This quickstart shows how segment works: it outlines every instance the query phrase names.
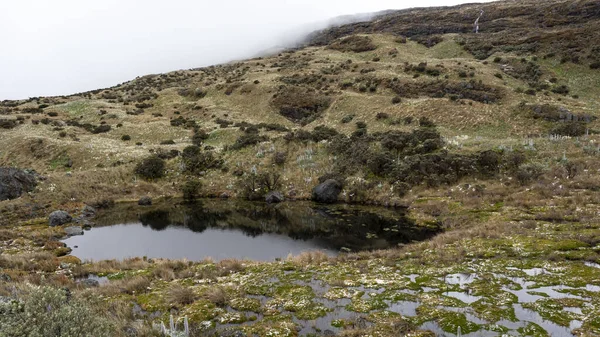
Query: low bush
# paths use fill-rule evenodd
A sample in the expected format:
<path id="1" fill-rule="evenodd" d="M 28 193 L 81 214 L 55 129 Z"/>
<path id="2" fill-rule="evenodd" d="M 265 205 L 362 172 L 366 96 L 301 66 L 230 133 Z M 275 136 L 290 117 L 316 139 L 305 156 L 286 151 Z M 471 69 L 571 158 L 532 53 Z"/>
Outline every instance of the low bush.
<path id="1" fill-rule="evenodd" d="M 245 129 L 244 134 L 238 138 L 234 144 L 229 149 L 235 150 L 239 150 L 249 146 L 255 145 L 261 142 L 267 141 L 270 139 L 266 136 L 259 134 L 258 128 L 254 127 L 249 127 Z"/>
<path id="2" fill-rule="evenodd" d="M 102 133 L 106 133 L 110 131 L 112 126 L 105 124 L 95 127 L 92 131 L 92 133 L 97 134 Z"/>
<path id="3" fill-rule="evenodd" d="M 319 142 L 323 140 L 329 140 L 339 134 L 335 129 L 321 125 L 314 128 L 313 133 L 312 131 L 311 137 L 314 142 Z"/>
<path id="4" fill-rule="evenodd" d="M 287 159 L 287 153 L 285 152 L 275 152 L 273 156 L 273 163 L 279 166 L 280 166 L 284 165 Z"/>
<path id="5" fill-rule="evenodd" d="M 276 108 L 281 115 L 296 123 L 304 125 L 309 123 L 315 119 L 325 110 L 330 106 L 332 99 L 329 97 L 313 89 L 297 86 L 284 86 L 279 89 L 277 94 L 273 96 L 271 102 L 272 106 Z"/>
<path id="6" fill-rule="evenodd" d="M 183 196 L 183 200 L 187 202 L 191 202 L 195 200 L 198 197 L 199 191 L 202 185 L 200 181 L 188 180 L 181 188 L 181 189 Z"/>
<path id="7" fill-rule="evenodd" d="M 108 319 L 102 310 L 103 306 L 74 296 L 67 290 L 48 287 L 39 287 L 30 285 L 18 293 L 16 299 L 8 301 L 0 301 L 0 336 L 11 337 L 34 336 L 51 336 L 74 337 L 88 336 L 109 337 L 114 335 L 115 324 Z"/>
<path id="8" fill-rule="evenodd" d="M 165 167 L 166 165 L 164 160 L 155 155 L 146 158 L 136 165 L 135 173 L 146 179 L 155 179 L 163 177 L 165 173 Z"/>
<path id="9" fill-rule="evenodd" d="M 195 130 L 194 128 L 194 133 L 192 137 L 192 143 L 197 146 L 201 146 L 205 140 L 209 138 L 209 134 L 204 130 L 196 128 Z"/>
<path id="10" fill-rule="evenodd" d="M 260 200 L 264 198 L 267 193 L 278 189 L 281 187 L 280 174 L 276 172 L 269 172 L 255 173 L 254 172 L 245 174 L 238 179 L 237 186 L 240 196 L 248 200 Z"/>
<path id="11" fill-rule="evenodd" d="M 182 153 L 182 159 L 184 166 L 184 171 L 191 174 L 197 175 L 208 170 L 220 168 L 223 164 L 223 160 L 215 157 L 212 151 L 202 151 L 200 147 L 192 145 L 185 148 Z"/>
<path id="12" fill-rule="evenodd" d="M 127 135 L 123 135 L 121 138 L 122 141 L 129 141 L 131 140 L 131 136 Z"/>
<path id="13" fill-rule="evenodd" d="M 577 137 L 585 135 L 587 127 L 586 127 L 585 123 L 579 122 L 565 122 L 559 124 L 551 129 L 550 133 L 553 134 L 564 136 Z"/>
<path id="14" fill-rule="evenodd" d="M 346 52 L 354 52 L 358 53 L 375 50 L 377 47 L 373 42 L 371 38 L 367 36 L 362 36 L 354 35 L 332 42 L 327 48 L 339 51 Z"/>

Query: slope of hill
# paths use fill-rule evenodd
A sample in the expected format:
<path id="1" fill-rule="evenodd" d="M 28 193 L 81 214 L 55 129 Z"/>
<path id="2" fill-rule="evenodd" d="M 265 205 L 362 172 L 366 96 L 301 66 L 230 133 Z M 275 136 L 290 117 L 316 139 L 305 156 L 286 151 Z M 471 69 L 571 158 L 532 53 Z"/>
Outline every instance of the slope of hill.
<path id="1" fill-rule="evenodd" d="M 110 204 L 110 200 L 134 200 L 147 195 L 155 198 L 173 196 L 233 197 L 262 200 L 268 191 L 278 190 L 288 199 L 310 199 L 314 186 L 331 177 L 343 184 L 340 202 L 386 205 L 407 205 L 418 224 L 439 223 L 449 232 L 428 243 L 412 245 L 378 255 L 360 254 L 339 264 L 380 258 L 387 263 L 408 259 L 414 269 L 421 262 L 431 268 L 438 262 L 451 269 L 470 259 L 504 258 L 519 253 L 513 242 L 537 259 L 531 265 L 545 264 L 548 255 L 560 264 L 565 260 L 598 261 L 600 121 L 600 2 L 591 0 L 554 0 L 550 1 L 511 1 L 387 12 L 369 21 L 334 27 L 311 35 L 305 46 L 274 55 L 228 64 L 140 77 L 114 87 L 60 97 L 40 97 L 0 103 L 0 165 L 34 170 L 43 177 L 36 189 L 14 200 L 0 201 L 0 224 L 13 226 L 29 220 L 34 223 L 56 208 L 78 209 L 85 204 Z M 585 321 L 580 335 L 599 333 L 598 319 Z M 483 9 L 479 34 L 473 33 L 473 23 Z M 15 239 L 15 231 L 6 230 L 6 238 Z M 502 238 L 514 235 L 512 244 Z M 592 272 L 586 282 L 597 279 Z"/>

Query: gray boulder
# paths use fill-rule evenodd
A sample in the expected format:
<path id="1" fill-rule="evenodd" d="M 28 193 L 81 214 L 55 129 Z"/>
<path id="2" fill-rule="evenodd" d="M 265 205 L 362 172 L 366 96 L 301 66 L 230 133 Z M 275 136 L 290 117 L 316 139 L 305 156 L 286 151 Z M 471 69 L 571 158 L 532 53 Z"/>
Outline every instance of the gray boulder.
<path id="1" fill-rule="evenodd" d="M 315 187 L 312 192 L 312 199 L 317 202 L 324 203 L 334 203 L 338 200 L 338 196 L 342 189 L 342 184 L 337 181 L 333 179 L 329 179 Z"/>
<path id="2" fill-rule="evenodd" d="M 64 228 L 64 230 L 68 236 L 72 236 L 83 235 L 84 233 L 82 228 L 78 226 L 72 226 L 70 227 Z"/>
<path id="3" fill-rule="evenodd" d="M 80 214 L 84 217 L 88 217 L 86 218 L 93 217 L 96 213 L 96 209 L 91 206 L 87 205 L 82 209 L 82 214 Z"/>
<path id="4" fill-rule="evenodd" d="M 14 168 L 8 168 L 4 167 L 0 169 L 0 201 L 15 199 L 19 197 L 24 193 L 33 191 L 37 184 L 36 179 L 36 173 L 31 172 Z"/>
<path id="5" fill-rule="evenodd" d="M 69 223 L 72 221 L 72 217 L 65 211 L 59 210 L 51 213 L 49 217 L 49 226 L 53 227 Z"/>
<path id="6" fill-rule="evenodd" d="M 148 206 L 152 205 L 152 199 L 148 196 L 144 196 L 138 200 L 138 205 L 144 206 Z"/>
<path id="7" fill-rule="evenodd" d="M 268 193 L 265 198 L 265 201 L 270 204 L 273 203 L 279 203 L 284 201 L 285 199 L 282 193 L 280 192 L 274 191 L 272 191 Z"/>

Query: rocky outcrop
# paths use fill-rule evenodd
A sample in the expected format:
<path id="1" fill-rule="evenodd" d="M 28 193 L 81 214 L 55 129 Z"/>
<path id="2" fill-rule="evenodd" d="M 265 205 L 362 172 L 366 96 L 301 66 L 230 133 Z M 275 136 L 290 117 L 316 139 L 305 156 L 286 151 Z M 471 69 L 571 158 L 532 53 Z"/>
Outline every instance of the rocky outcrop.
<path id="1" fill-rule="evenodd" d="M 36 186 L 36 174 L 30 171 L 13 168 L 0 168 L 0 201 L 15 199 L 19 197 L 24 193 L 33 191 Z"/>
<path id="2" fill-rule="evenodd" d="M 285 199 L 282 193 L 280 192 L 274 191 L 272 191 L 268 193 L 265 198 L 265 201 L 270 204 L 273 203 L 280 203 L 284 201 Z"/>
<path id="3" fill-rule="evenodd" d="M 49 217 L 49 226 L 54 227 L 54 226 L 58 226 L 72 222 L 72 218 L 66 211 L 58 210 L 53 212 L 52 212 Z"/>
<path id="4" fill-rule="evenodd" d="M 339 195 L 342 189 L 342 184 L 337 181 L 333 179 L 329 179 L 315 187 L 312 194 L 312 199 L 317 202 L 326 203 L 333 203 L 337 202 Z"/>

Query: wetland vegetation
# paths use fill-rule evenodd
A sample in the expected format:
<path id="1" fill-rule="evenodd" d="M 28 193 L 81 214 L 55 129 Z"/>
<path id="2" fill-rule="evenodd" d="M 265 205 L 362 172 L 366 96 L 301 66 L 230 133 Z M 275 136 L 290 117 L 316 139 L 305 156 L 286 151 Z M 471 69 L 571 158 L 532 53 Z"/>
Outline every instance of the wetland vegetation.
<path id="1" fill-rule="evenodd" d="M 190 336 L 600 336 L 600 137 L 599 2 L 590 0 L 527 0 L 386 12 L 371 21 L 336 27 L 312 34 L 304 46 L 278 54 L 227 64 L 146 76 L 112 87 L 73 95 L 0 102 L 0 258 L 0 336 L 180 336 L 186 325 Z M 483 9 L 479 34 L 472 33 L 472 23 Z"/>

